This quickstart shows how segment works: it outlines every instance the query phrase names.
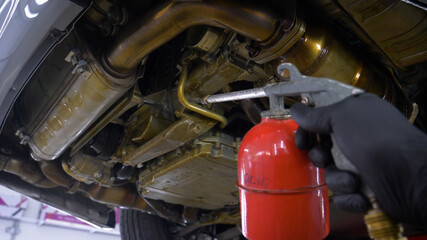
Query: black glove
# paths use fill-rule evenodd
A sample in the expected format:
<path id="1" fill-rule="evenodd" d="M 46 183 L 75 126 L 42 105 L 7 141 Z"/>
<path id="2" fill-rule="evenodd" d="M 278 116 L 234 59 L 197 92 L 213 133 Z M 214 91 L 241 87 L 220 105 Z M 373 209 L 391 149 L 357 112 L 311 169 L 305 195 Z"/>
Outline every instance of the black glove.
<path id="1" fill-rule="evenodd" d="M 328 186 L 334 193 L 334 203 L 340 208 L 347 211 L 360 212 L 368 210 L 370 206 L 368 199 L 360 192 L 360 180 L 356 174 L 338 169 L 334 166 L 330 150 L 332 145 L 328 136 L 332 133 L 339 148 L 349 161 L 357 168 L 362 179 L 372 190 L 381 208 L 397 221 L 423 226 L 427 226 L 427 135 L 408 123 L 407 119 L 393 106 L 375 95 L 366 93 L 348 98 L 338 103 L 325 107 L 311 108 L 299 103 L 295 104 L 291 107 L 291 112 L 294 119 L 300 126 L 296 134 L 295 139 L 297 146 L 302 149 L 309 149 L 309 157 L 315 166 L 325 167 L 325 180 Z M 317 141 L 311 133 L 319 133 L 321 141 Z"/>

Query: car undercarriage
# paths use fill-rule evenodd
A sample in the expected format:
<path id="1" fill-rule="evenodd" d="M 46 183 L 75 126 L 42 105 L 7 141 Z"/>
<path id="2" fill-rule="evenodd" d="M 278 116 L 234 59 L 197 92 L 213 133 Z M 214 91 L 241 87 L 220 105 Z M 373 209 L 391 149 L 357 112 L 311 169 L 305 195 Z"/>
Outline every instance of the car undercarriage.
<path id="1" fill-rule="evenodd" d="M 66 27 L 47 29 L 48 37 L 54 39 L 41 55 L 33 51 L 34 60 L 27 74 L 8 78 L 12 85 L 19 80 L 22 85 L 14 90 L 15 94 L 5 94 L 1 111 L 3 121 L 0 139 L 0 184 L 73 214 L 93 224 L 103 227 L 112 227 L 115 206 L 157 216 L 168 221 L 169 230 L 176 239 L 187 238 L 196 232 L 216 236 L 224 232 L 236 237 L 229 228 L 240 224 L 239 194 L 235 183 L 237 179 L 237 154 L 241 140 L 247 131 L 261 120 L 261 112 L 270 107 L 267 99 L 255 99 L 201 106 L 198 100 L 211 94 L 247 89 L 288 80 L 287 72 L 277 72 L 277 65 L 286 62 L 292 63 L 305 75 L 331 78 L 374 93 L 395 105 L 415 125 L 426 132 L 427 50 L 427 12 L 423 4 L 416 1 L 381 0 L 249 1 L 197 0 L 141 1 L 132 0 L 120 1 L 111 0 L 74 1 L 60 0 L 76 10 Z M 39 13 L 41 17 L 53 1 L 29 1 L 18 3 L 17 8 Z M 301 101 L 299 97 L 285 98 L 286 106 Z M 29 58 L 22 61 L 22 70 L 30 63 Z M 332 223 L 331 235 L 344 233 L 335 231 Z M 34 49 L 41 49 L 44 45 L 39 44 Z M 0 65 L 0 72 L 8 71 Z M 355 227 L 349 231 L 360 231 Z"/>

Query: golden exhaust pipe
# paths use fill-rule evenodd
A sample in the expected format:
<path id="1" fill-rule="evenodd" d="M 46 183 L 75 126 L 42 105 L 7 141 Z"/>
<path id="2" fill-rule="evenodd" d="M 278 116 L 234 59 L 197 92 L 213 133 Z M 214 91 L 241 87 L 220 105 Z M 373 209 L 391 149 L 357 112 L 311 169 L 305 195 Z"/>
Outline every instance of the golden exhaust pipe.
<path id="1" fill-rule="evenodd" d="M 116 42 L 107 52 L 104 59 L 104 67 L 108 69 L 113 74 L 120 76 L 129 73 L 151 52 L 167 42 L 188 28 L 197 25 L 207 25 L 230 29 L 242 35 L 257 41 L 262 42 L 269 40 L 275 33 L 279 24 L 279 19 L 278 15 L 260 5 L 259 6 L 247 5 L 250 3 L 236 3 L 229 1 L 223 1 L 219 0 L 183 1 L 172 0 L 156 8 L 148 13 L 132 26 L 125 30 L 119 37 Z"/>

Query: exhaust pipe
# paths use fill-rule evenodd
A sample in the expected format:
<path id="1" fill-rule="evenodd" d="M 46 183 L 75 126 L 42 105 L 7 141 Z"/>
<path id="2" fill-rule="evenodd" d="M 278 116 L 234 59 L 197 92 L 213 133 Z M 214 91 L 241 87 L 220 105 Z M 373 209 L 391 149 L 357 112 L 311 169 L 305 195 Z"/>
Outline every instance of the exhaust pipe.
<path id="1" fill-rule="evenodd" d="M 260 4 L 256 5 L 249 5 L 249 3 L 237 3 L 230 1 L 223 1 L 219 0 L 185 1 L 172 0 L 152 10 L 132 26 L 125 30 L 119 37 L 114 45 L 110 48 L 102 61 L 105 67 L 112 75 L 121 76 L 131 73 L 149 53 L 161 46 L 185 30 L 193 26 L 200 25 L 207 25 L 230 29 L 242 35 L 259 42 L 264 42 L 269 40 L 274 36 L 279 25 L 279 15 L 271 10 L 268 10 Z"/>

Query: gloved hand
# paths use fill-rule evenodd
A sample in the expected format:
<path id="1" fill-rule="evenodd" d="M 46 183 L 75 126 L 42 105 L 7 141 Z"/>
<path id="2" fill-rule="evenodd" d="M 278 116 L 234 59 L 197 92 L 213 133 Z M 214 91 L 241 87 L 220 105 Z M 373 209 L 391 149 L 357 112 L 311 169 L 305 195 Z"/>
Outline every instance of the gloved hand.
<path id="1" fill-rule="evenodd" d="M 360 180 L 357 174 L 337 169 L 334 165 L 330 149 L 332 145 L 328 135 L 332 133 L 340 150 L 358 170 L 361 178 L 372 190 L 381 208 L 397 221 L 423 226 L 427 226 L 427 136 L 417 128 L 408 123 L 408 121 L 394 106 L 372 94 L 365 93 L 360 95 L 350 97 L 338 103 L 325 107 L 311 108 L 299 103 L 295 104 L 291 107 L 291 113 L 294 119 L 300 126 L 295 137 L 295 142 L 299 148 L 309 150 L 309 158 L 315 166 L 325 168 L 325 180 L 328 186 L 334 193 L 334 202 L 340 209 L 356 212 L 363 212 L 368 210 L 370 206 L 368 199 L 360 191 Z M 320 134 L 322 141 L 318 142 L 312 133 Z"/>

